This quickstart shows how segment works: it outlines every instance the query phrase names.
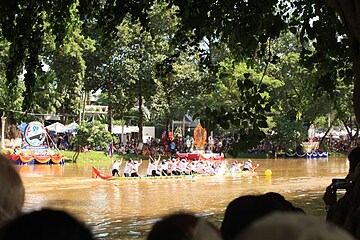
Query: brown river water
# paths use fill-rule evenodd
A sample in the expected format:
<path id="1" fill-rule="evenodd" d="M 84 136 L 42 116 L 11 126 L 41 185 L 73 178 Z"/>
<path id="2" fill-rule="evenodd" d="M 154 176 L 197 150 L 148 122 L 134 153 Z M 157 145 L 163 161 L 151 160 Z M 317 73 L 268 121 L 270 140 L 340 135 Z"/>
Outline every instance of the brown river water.
<path id="1" fill-rule="evenodd" d="M 78 165 L 70 163 L 63 165 L 39 165 L 18 166 L 21 175 L 26 189 L 25 212 L 47 207 L 66 210 L 89 225 L 98 239 L 145 239 L 153 223 L 163 216 L 167 214 L 182 210 L 190 211 L 204 217 L 217 226 L 220 226 L 225 209 L 232 200 L 240 196 L 250 194 L 262 194 L 268 192 L 278 192 L 297 207 L 304 209 L 306 213 L 324 219 L 325 213 L 322 198 L 325 189 L 331 182 L 331 178 L 342 178 L 346 176 L 348 168 L 348 158 L 309 159 L 289 159 L 279 158 L 277 159 L 253 159 L 253 164 L 260 163 L 257 176 L 246 175 L 205 177 L 194 179 L 137 180 L 115 181 L 107 181 L 97 178 L 91 178 L 91 163 Z M 111 168 L 111 162 L 107 163 L 96 164 L 97 168 L 104 173 L 110 174 Z M 148 161 L 144 161 L 141 167 L 142 173 L 145 174 Z M 271 176 L 264 175 L 267 168 L 273 172 Z M 228 167 L 234 159 L 227 159 Z M 241 162 L 247 159 L 236 159 Z"/>

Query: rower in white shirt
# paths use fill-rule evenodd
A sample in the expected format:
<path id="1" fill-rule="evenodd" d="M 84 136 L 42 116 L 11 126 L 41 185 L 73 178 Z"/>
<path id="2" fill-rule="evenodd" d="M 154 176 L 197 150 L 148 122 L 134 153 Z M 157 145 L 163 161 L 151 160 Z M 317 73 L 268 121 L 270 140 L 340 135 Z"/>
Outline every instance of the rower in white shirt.
<path id="1" fill-rule="evenodd" d="M 173 158 L 169 163 L 168 165 L 169 171 L 172 175 L 180 175 L 180 171 L 178 169 L 178 160 L 177 162 L 175 158 Z"/>
<path id="2" fill-rule="evenodd" d="M 157 168 L 160 160 L 160 155 L 158 160 L 154 160 L 151 156 L 148 157 L 150 157 L 147 170 L 147 176 L 160 176 L 160 173 Z"/>
<path id="3" fill-rule="evenodd" d="M 140 162 L 136 161 L 134 161 L 133 167 L 131 171 L 131 177 L 140 177 L 139 170 L 139 168 L 142 163 L 142 159 L 140 159 Z"/>
<path id="4" fill-rule="evenodd" d="M 122 161 L 122 158 L 121 161 L 117 160 L 114 160 L 114 161 L 112 165 L 112 176 L 116 176 L 114 175 L 120 176 L 119 173 L 120 170 L 119 169 L 121 165 Z"/>
<path id="5" fill-rule="evenodd" d="M 184 159 L 183 159 L 179 162 L 178 167 L 179 169 L 182 174 L 189 175 L 190 173 L 190 168 L 188 166 L 189 163 Z"/>
<path id="6" fill-rule="evenodd" d="M 130 159 L 126 162 L 124 170 L 124 176 L 126 177 L 130 177 L 132 169 L 133 169 L 133 161 L 134 160 Z"/>
<path id="7" fill-rule="evenodd" d="M 191 163 L 188 164 L 188 168 L 190 169 L 191 174 L 193 174 L 197 173 L 197 162 L 196 160 L 192 160 Z"/>
<path id="8" fill-rule="evenodd" d="M 196 166 L 196 171 L 198 174 L 202 174 L 206 173 L 206 169 L 204 163 L 201 161 L 199 161 Z"/>
<path id="9" fill-rule="evenodd" d="M 158 169 L 161 174 L 161 176 L 166 176 L 170 175 L 168 171 L 168 162 L 167 164 L 166 160 L 162 160 L 161 164 L 158 165 Z"/>

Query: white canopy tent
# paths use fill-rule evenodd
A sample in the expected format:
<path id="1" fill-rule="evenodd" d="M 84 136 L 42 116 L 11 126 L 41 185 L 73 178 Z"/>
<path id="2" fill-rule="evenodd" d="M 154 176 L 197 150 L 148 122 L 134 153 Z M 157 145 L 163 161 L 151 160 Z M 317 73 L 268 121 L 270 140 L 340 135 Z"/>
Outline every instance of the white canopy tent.
<path id="1" fill-rule="evenodd" d="M 66 129 L 72 131 L 73 131 L 80 125 L 75 122 L 73 122 L 65 126 Z"/>
<path id="2" fill-rule="evenodd" d="M 63 124 L 59 122 L 56 122 L 52 124 L 45 127 L 47 130 L 52 131 L 58 133 L 63 133 L 71 131 L 71 132 L 75 130 L 78 126 L 79 125 L 75 122 L 72 123 L 67 125 L 63 125 Z"/>
<path id="3" fill-rule="evenodd" d="M 56 122 L 52 124 L 45 127 L 47 130 L 52 131 L 57 133 L 61 133 L 66 131 L 66 129 L 65 125 L 64 125 L 59 122 Z"/>
<path id="4" fill-rule="evenodd" d="M 138 127 L 134 126 L 126 126 L 122 127 L 121 125 L 114 125 L 112 129 L 112 134 L 123 134 L 123 127 L 124 129 L 124 134 L 127 134 L 135 132 L 139 132 L 139 131 Z"/>

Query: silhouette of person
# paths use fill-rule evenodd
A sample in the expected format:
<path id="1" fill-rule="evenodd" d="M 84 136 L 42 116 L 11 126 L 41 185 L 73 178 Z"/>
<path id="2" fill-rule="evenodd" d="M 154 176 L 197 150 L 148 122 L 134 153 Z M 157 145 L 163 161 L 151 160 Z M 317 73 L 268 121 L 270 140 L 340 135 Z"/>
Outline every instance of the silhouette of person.
<path id="1" fill-rule="evenodd" d="M 284 212 L 292 212 L 305 213 L 302 209 L 294 207 L 291 202 L 287 201 L 283 196 L 277 193 L 269 193 L 261 195 L 248 195 L 237 198 L 230 202 L 226 209 L 220 231 L 224 240 L 232 240 L 236 236 L 243 231 L 254 222 L 263 217 L 273 212 L 281 211 Z"/>
<path id="2" fill-rule="evenodd" d="M 0 239 L 4 240 L 25 239 L 29 239 L 46 240 L 50 239 L 55 240 L 93 240 L 94 238 L 90 229 L 83 223 L 65 211 L 48 209 L 42 209 L 40 210 L 34 211 L 22 215 L 12 221 L 8 222 L 0 231 Z"/>
<path id="3" fill-rule="evenodd" d="M 21 213 L 24 202 L 25 196 L 25 190 L 20 176 L 14 165 L 11 160 L 0 154 L 0 216 L 0 225 L 9 220 L 15 217 Z"/>
<path id="4" fill-rule="evenodd" d="M 177 213 L 169 214 L 153 225 L 147 237 L 147 240 L 186 240 L 190 239 L 205 240 L 222 240 L 219 231 L 211 224 L 207 221 L 190 213 L 182 212 Z"/>
<path id="5" fill-rule="evenodd" d="M 346 184 L 340 188 L 346 190 L 345 194 L 341 198 L 337 200 L 337 191 L 340 187 L 336 185 L 334 180 L 326 189 L 323 198 L 326 208 L 327 213 L 326 220 L 334 223 L 337 225 L 342 227 L 351 233 L 354 237 L 360 238 L 360 226 L 358 226 L 360 223 L 360 203 L 358 198 L 360 197 L 360 147 L 355 147 L 357 148 L 352 149 L 348 156 L 349 164 L 349 170 L 347 175 L 344 180 Z"/>

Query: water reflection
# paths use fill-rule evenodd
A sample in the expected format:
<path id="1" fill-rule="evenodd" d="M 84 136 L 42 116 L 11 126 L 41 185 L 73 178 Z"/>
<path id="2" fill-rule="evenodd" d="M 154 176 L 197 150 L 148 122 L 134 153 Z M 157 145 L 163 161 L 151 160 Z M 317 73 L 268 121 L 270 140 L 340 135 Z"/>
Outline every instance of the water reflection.
<path id="1" fill-rule="evenodd" d="M 294 203 L 295 206 L 303 208 L 306 212 L 324 218 L 323 204 L 321 198 L 325 188 L 331 182 L 331 178 L 343 177 L 347 174 L 348 164 L 346 158 L 331 158 L 327 159 L 262 159 L 253 161 L 260 163 L 257 176 L 244 175 L 212 177 L 193 179 L 139 180 L 129 181 L 107 181 L 91 178 L 91 164 L 79 166 L 75 164 L 55 165 L 38 165 L 18 166 L 26 188 L 26 194 L 25 211 L 48 207 L 68 210 L 92 226 L 97 236 L 102 239 L 144 239 L 152 224 L 163 215 L 176 211 L 183 210 L 191 211 L 207 218 L 216 225 L 220 226 L 223 213 L 228 203 L 240 195 L 253 194 L 260 194 L 271 191 L 278 192 Z M 110 173 L 111 163 L 98 167 L 102 172 Z M 271 176 L 265 176 L 265 169 L 269 169 L 273 172 Z M 144 162 L 142 170 L 146 170 L 146 162 Z M 228 165 L 233 161 L 228 159 Z"/>

